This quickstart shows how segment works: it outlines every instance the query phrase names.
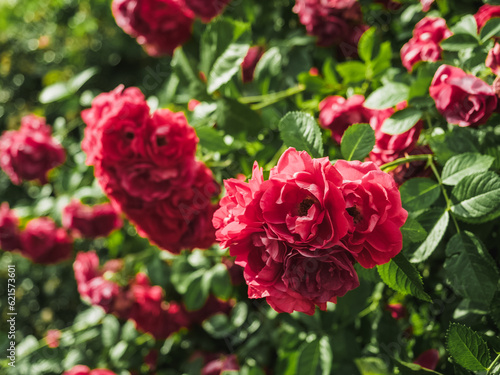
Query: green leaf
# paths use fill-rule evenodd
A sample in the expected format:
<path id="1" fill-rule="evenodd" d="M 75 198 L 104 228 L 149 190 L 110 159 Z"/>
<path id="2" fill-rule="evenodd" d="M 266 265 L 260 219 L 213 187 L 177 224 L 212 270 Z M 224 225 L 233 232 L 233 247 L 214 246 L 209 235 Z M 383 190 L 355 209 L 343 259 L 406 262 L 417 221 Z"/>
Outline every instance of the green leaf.
<path id="1" fill-rule="evenodd" d="M 39 100 L 41 104 L 46 104 L 61 100 L 66 98 L 77 92 L 86 82 L 96 74 L 97 74 L 98 70 L 96 67 L 91 67 L 81 72 L 66 82 L 61 82 L 53 84 L 44 88 L 41 92 L 39 96 Z"/>
<path id="2" fill-rule="evenodd" d="M 216 114 L 217 122 L 217 126 L 228 134 L 237 136 L 244 132 L 250 135 L 257 135 L 262 128 L 262 118 L 254 111 L 244 104 L 240 103 L 236 100 L 228 98 L 218 100 Z"/>
<path id="3" fill-rule="evenodd" d="M 413 178 L 405 182 L 400 188 L 401 199 L 404 208 L 411 211 L 423 209 L 430 207 L 439 197 L 441 193 L 440 185 L 434 181 L 428 178 L 419 178 Z"/>
<path id="4" fill-rule="evenodd" d="M 371 61 L 378 56 L 379 52 L 380 45 L 380 41 L 377 37 L 376 32 L 376 27 L 371 27 L 363 33 L 358 43 L 358 52 L 359 56 L 363 61 L 367 62 Z"/>
<path id="5" fill-rule="evenodd" d="M 319 366 L 319 359 L 320 355 L 319 340 L 315 340 L 305 344 L 301 349 L 298 361 L 296 373 L 298 375 L 305 375 L 316 374 Z"/>
<path id="6" fill-rule="evenodd" d="M 422 226 L 419 222 L 409 217 L 408 217 L 405 223 L 401 229 L 402 234 L 404 239 L 408 238 L 407 239 L 412 242 L 419 242 L 424 241 L 427 236 L 427 232 Z"/>
<path id="7" fill-rule="evenodd" d="M 424 291 L 422 279 L 416 268 L 400 253 L 388 263 L 378 266 L 377 268 L 380 275 L 385 284 L 403 295 L 411 295 L 428 302 L 432 301 L 429 295 Z"/>
<path id="8" fill-rule="evenodd" d="M 318 158 L 323 156 L 323 146 L 321 133 L 319 127 L 314 119 L 311 115 L 301 112 L 289 112 L 280 120 L 279 125 L 280 134 L 286 146 L 290 147 L 294 147 L 299 151 L 307 151 L 313 158 Z"/>
<path id="9" fill-rule="evenodd" d="M 465 232 L 462 234 L 457 234 L 452 237 L 447 246 L 446 251 L 447 258 L 444 265 L 446 277 L 453 290 L 459 295 L 481 305 L 486 305 L 487 308 L 495 295 L 500 274 L 495 266 L 495 262 L 491 257 L 479 239 L 469 232 Z"/>
<path id="10" fill-rule="evenodd" d="M 119 339 L 120 328 L 120 324 L 117 318 L 112 315 L 106 315 L 103 320 L 102 331 L 102 341 L 104 346 L 108 348 L 111 347 L 117 343 Z"/>
<path id="11" fill-rule="evenodd" d="M 409 130 L 416 125 L 423 115 L 422 111 L 415 108 L 406 108 L 399 111 L 397 111 L 389 118 L 385 120 L 382 126 L 381 131 L 387 134 L 394 135 L 400 134 L 404 133 Z"/>
<path id="12" fill-rule="evenodd" d="M 217 264 L 210 271 L 212 276 L 210 288 L 214 295 L 222 299 L 227 300 L 231 296 L 232 290 L 232 286 L 230 277 L 227 268 L 224 264 Z"/>
<path id="13" fill-rule="evenodd" d="M 186 293 L 183 297 L 184 303 L 188 311 L 198 310 L 202 308 L 206 301 L 208 297 L 210 285 L 210 280 L 211 274 L 206 271 L 203 274 L 196 278 L 194 278 L 188 286 Z"/>
<path id="14" fill-rule="evenodd" d="M 321 373 L 323 375 L 330 375 L 333 362 L 333 355 L 330 341 L 328 336 L 324 336 L 319 340 L 320 364 L 322 370 Z"/>
<path id="15" fill-rule="evenodd" d="M 500 291 L 497 291 L 494 297 L 490 306 L 490 315 L 493 320 L 495 323 L 498 329 L 500 329 Z"/>
<path id="16" fill-rule="evenodd" d="M 481 42 L 485 42 L 489 39 L 493 37 L 499 37 L 500 35 L 500 19 L 496 17 L 495 18 L 491 18 L 482 28 L 480 32 L 480 36 Z"/>
<path id="17" fill-rule="evenodd" d="M 240 66 L 244 59 L 251 45 L 244 43 L 232 43 L 228 47 L 221 56 L 217 58 L 207 78 L 207 90 L 210 95 L 224 84 L 228 82 L 240 69 Z"/>
<path id="18" fill-rule="evenodd" d="M 477 23 L 473 15 L 472 14 L 468 14 L 468 15 L 463 16 L 460 21 L 455 24 L 451 29 L 454 35 L 455 34 L 469 34 L 475 37 L 477 37 Z"/>
<path id="19" fill-rule="evenodd" d="M 224 134 L 211 127 L 205 126 L 196 129 L 196 133 L 199 139 L 200 146 L 210 151 L 215 152 L 219 152 L 222 154 L 228 153 L 231 149 L 224 141 Z"/>
<path id="20" fill-rule="evenodd" d="M 345 131 L 341 141 L 341 152 L 345 159 L 349 161 L 352 160 L 362 160 L 371 152 L 375 144 L 375 135 L 374 131 L 369 124 L 356 124 L 351 126 Z"/>
<path id="21" fill-rule="evenodd" d="M 279 48 L 277 47 L 272 47 L 264 53 L 261 58 L 258 62 L 255 69 L 254 76 L 255 80 L 259 81 L 265 78 L 277 76 L 282 70 L 283 61 L 283 57 Z"/>
<path id="22" fill-rule="evenodd" d="M 463 50 L 469 48 L 476 48 L 479 44 L 478 40 L 473 36 L 469 34 L 455 34 L 444 40 L 440 44 L 443 50 L 450 51 L 454 51 L 454 52 Z"/>
<path id="23" fill-rule="evenodd" d="M 68 86 L 69 90 L 73 93 L 75 93 L 91 78 L 96 74 L 98 73 L 99 69 L 96 67 L 90 67 L 71 78 L 68 82 Z"/>
<path id="24" fill-rule="evenodd" d="M 458 217 L 463 220 L 479 223 L 489 221 L 500 215 L 500 178 L 495 172 L 482 172 L 463 178 L 455 187 L 452 192 L 453 197 L 459 202 L 451 208 L 452 212 Z"/>
<path id="25" fill-rule="evenodd" d="M 417 364 L 405 362 L 395 359 L 396 365 L 399 369 L 401 375 L 429 375 L 436 374 L 443 375 L 438 372 L 425 368 Z"/>
<path id="26" fill-rule="evenodd" d="M 341 77 L 345 83 L 354 83 L 359 82 L 365 80 L 366 76 L 366 66 L 362 62 L 358 61 L 348 61 L 346 62 L 340 63 L 336 65 L 336 69 Z"/>
<path id="27" fill-rule="evenodd" d="M 494 158 L 491 156 L 482 155 L 477 153 L 465 153 L 460 155 L 457 155 L 448 160 L 443 169 L 442 174 L 442 178 L 443 184 L 450 185 L 455 185 L 461 181 L 465 177 L 480 172 L 484 172 L 488 170 L 494 162 Z"/>
<path id="28" fill-rule="evenodd" d="M 390 41 L 386 41 L 381 44 L 379 53 L 377 57 L 372 61 L 368 65 L 368 71 L 372 70 L 370 71 L 373 78 L 383 73 L 391 67 L 392 50 Z"/>
<path id="29" fill-rule="evenodd" d="M 445 233 L 448 226 L 449 220 L 449 214 L 446 210 L 430 231 L 427 237 L 424 242 L 420 245 L 413 255 L 411 261 L 413 263 L 419 263 L 425 261 L 432 254 L 439 244 Z"/>
<path id="30" fill-rule="evenodd" d="M 489 349 L 486 343 L 478 333 L 467 327 L 456 323 L 451 323 L 450 327 L 447 333 L 447 347 L 449 352 L 453 358 L 458 364 L 467 369 L 473 371 L 479 371 L 484 370 L 490 365 L 490 358 Z"/>
<path id="31" fill-rule="evenodd" d="M 386 364 L 381 358 L 371 357 L 365 358 L 359 358 L 354 361 L 361 375 L 388 375 L 390 374 Z"/>
<path id="32" fill-rule="evenodd" d="M 401 83 L 389 83 L 371 93 L 365 102 L 365 107 L 372 109 L 384 109 L 393 107 L 397 104 L 408 99 L 410 87 L 406 85 Z"/>

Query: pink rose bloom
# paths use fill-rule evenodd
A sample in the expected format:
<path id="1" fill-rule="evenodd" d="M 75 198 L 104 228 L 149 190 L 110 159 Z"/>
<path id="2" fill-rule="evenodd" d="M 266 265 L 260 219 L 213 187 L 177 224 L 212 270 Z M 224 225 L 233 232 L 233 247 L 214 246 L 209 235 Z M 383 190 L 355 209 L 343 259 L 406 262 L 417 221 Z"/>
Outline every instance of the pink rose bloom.
<path id="1" fill-rule="evenodd" d="M 112 370 L 102 369 L 97 369 L 91 370 L 86 366 L 82 365 L 78 365 L 63 373 L 63 375 L 115 375 L 117 374 L 111 371 Z"/>
<path id="2" fill-rule="evenodd" d="M 364 269 L 387 263 L 401 251 L 403 243 L 400 229 L 406 221 L 408 215 L 407 211 L 402 208 L 401 199 L 398 187 L 391 176 L 383 172 L 373 162 L 346 161 L 340 160 L 334 165 L 343 177 L 342 191 L 346 202 L 346 216 L 349 221 L 349 233 L 343 240 L 346 248 Z"/>
<path id="3" fill-rule="evenodd" d="M 402 157 L 406 154 L 410 153 L 414 148 L 419 138 L 423 125 L 422 121 L 419 122 L 409 130 L 401 134 L 394 135 L 390 135 L 383 132 L 382 129 L 384 123 L 387 118 L 391 117 L 395 110 L 391 108 L 387 109 L 381 110 L 373 110 L 370 124 L 375 132 L 376 143 L 369 155 L 370 160 L 379 166 Z M 407 102 L 401 102 L 396 106 L 396 110 L 402 110 L 407 106 Z"/>
<path id="4" fill-rule="evenodd" d="M 48 347 L 52 348 L 56 348 L 59 346 L 59 342 L 61 335 L 62 334 L 60 330 L 54 329 L 53 330 L 49 330 L 47 331 L 46 340 Z"/>
<path id="5" fill-rule="evenodd" d="M 485 63 L 488 68 L 490 68 L 495 75 L 500 75 L 500 43 L 495 43 L 495 45 L 489 52 Z"/>
<path id="6" fill-rule="evenodd" d="M 298 14 L 300 22 L 305 25 L 308 34 L 318 37 L 317 44 L 324 47 L 346 43 L 355 49 L 360 38 L 365 28 L 362 24 L 363 20 L 360 3 L 356 0 L 296 0 L 293 11 Z"/>
<path id="7" fill-rule="evenodd" d="M 79 201 L 75 200 L 63 209 L 62 216 L 62 222 L 64 227 L 72 230 L 84 237 L 88 238 L 105 237 L 109 235 L 112 231 L 121 227 L 122 223 L 118 213 L 111 204 L 107 203 L 98 205 L 90 206 L 84 205 Z"/>
<path id="8" fill-rule="evenodd" d="M 47 183 L 47 173 L 52 169 L 62 164 L 65 160 L 65 153 L 64 149 L 51 135 L 51 127 L 45 124 L 45 119 L 34 115 L 29 115 L 22 118 L 20 130 L 14 131 L 6 131 L 0 138 L 0 166 L 9 177 L 14 184 L 19 185 L 24 180 L 28 181 L 37 180 L 43 184 Z"/>
<path id="9" fill-rule="evenodd" d="M 365 98 L 361 95 L 354 95 L 346 99 L 340 96 L 330 96 L 320 102 L 319 107 L 320 110 L 319 119 L 320 124 L 323 128 L 332 130 L 331 131 L 332 138 L 339 144 L 345 131 L 350 125 L 362 123 L 369 123 L 371 115 L 371 111 L 365 108 L 363 105 Z"/>
<path id="10" fill-rule="evenodd" d="M 484 4 L 486 5 L 481 6 L 478 11 L 474 16 L 475 20 L 476 20 L 478 33 L 479 33 L 482 28 L 491 18 L 500 17 L 500 6 L 494 5 Z"/>
<path id="11" fill-rule="evenodd" d="M 429 90 L 431 96 L 434 100 L 438 110 L 450 124 L 455 124 L 462 127 L 473 126 L 478 126 L 485 123 L 496 109 L 497 103 L 497 98 L 492 87 L 480 79 L 472 75 L 465 73 L 462 69 L 443 64 L 437 71 L 434 77 Z"/>
<path id="12" fill-rule="evenodd" d="M 53 264 L 70 258 L 73 247 L 73 240 L 68 234 L 65 229 L 57 228 L 55 222 L 51 219 L 47 217 L 42 217 L 31 220 L 27 225 L 25 229 L 21 232 L 21 253 L 35 263 L 44 264 Z"/>
<path id="13" fill-rule="evenodd" d="M 20 247 L 20 241 L 19 220 L 14 211 L 9 208 L 9 204 L 7 202 L 3 202 L 0 206 L 0 248 L 6 251 L 9 251 L 17 249 Z"/>
<path id="14" fill-rule="evenodd" d="M 188 103 L 188 110 L 192 112 L 193 111 L 194 111 L 196 107 L 200 104 L 200 101 L 199 101 L 195 99 L 191 99 Z"/>
<path id="15" fill-rule="evenodd" d="M 201 375 L 220 375 L 227 371 L 239 371 L 240 369 L 237 358 L 234 354 L 225 357 L 223 356 L 219 358 L 213 360 L 205 364 L 201 371 Z"/>
<path id="16" fill-rule="evenodd" d="M 253 46 L 249 48 L 249 49 L 241 65 L 242 71 L 242 79 L 243 83 L 248 83 L 253 81 L 255 69 L 259 61 L 264 53 L 264 49 L 259 46 Z"/>
<path id="17" fill-rule="evenodd" d="M 431 6 L 434 2 L 436 0 L 420 0 L 421 4 L 422 4 L 422 8 L 424 12 L 428 12 L 430 10 Z"/>
<path id="18" fill-rule="evenodd" d="M 124 160 L 130 160 L 145 157 L 144 133 L 146 124 L 149 117 L 149 107 L 141 91 L 136 86 L 125 89 L 122 84 L 111 92 L 98 95 L 93 101 L 91 108 L 82 111 L 81 116 L 87 126 L 84 131 L 84 138 L 82 142 L 82 149 L 87 155 L 87 165 L 94 165 L 105 158 L 106 163 L 118 163 Z"/>
<path id="19" fill-rule="evenodd" d="M 416 63 L 422 61 L 427 61 L 434 62 L 442 59 L 442 49 L 439 44 L 442 40 L 446 39 L 452 35 L 452 33 L 448 28 L 444 19 L 435 17 L 426 17 L 417 23 L 413 32 L 413 36 L 408 43 L 403 46 L 401 50 L 401 59 L 404 66 L 406 67 L 408 71 L 411 71 Z"/>
<path id="20" fill-rule="evenodd" d="M 112 4 L 112 11 L 117 24 L 128 34 L 136 39 L 139 44 L 143 46 L 147 53 L 152 56 L 172 55 L 176 47 L 180 46 L 189 40 L 191 36 L 194 14 L 181 0 L 114 0 Z"/>
<path id="21" fill-rule="evenodd" d="M 431 349 L 426 351 L 419 355 L 415 361 L 413 363 L 420 365 L 422 367 L 426 368 L 430 370 L 435 370 L 439 361 L 439 354 L 438 350 L 434 349 Z"/>
<path id="22" fill-rule="evenodd" d="M 224 8 L 232 1 L 230 0 L 183 0 L 186 7 L 190 9 L 195 15 L 201 18 L 203 22 L 208 23 L 212 19 L 223 12 Z"/>

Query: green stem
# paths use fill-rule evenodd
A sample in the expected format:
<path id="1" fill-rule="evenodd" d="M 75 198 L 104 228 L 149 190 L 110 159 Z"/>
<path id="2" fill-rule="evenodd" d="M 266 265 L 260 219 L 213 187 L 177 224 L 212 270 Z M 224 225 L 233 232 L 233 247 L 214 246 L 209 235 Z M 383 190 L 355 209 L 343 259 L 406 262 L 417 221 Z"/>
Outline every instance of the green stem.
<path id="1" fill-rule="evenodd" d="M 304 91 L 306 87 L 303 85 L 298 85 L 298 86 L 290 88 L 286 90 L 278 92 L 265 95 L 257 96 L 253 96 L 243 97 L 239 99 L 240 103 L 246 104 L 255 103 L 252 107 L 252 109 L 256 110 L 260 109 L 277 102 L 288 97 L 293 96 Z"/>
<path id="2" fill-rule="evenodd" d="M 446 190 L 439 173 L 435 165 L 431 154 L 429 154 L 428 157 L 428 163 L 434 174 L 440 186 L 447 205 L 446 210 L 450 212 L 450 215 L 454 223 L 457 233 L 460 233 L 460 229 L 456 220 L 452 212 L 451 211 L 452 203 L 448 195 Z"/>
<path id="3" fill-rule="evenodd" d="M 495 359 L 487 369 L 487 374 L 485 375 L 489 375 L 493 373 L 491 372 L 494 368 L 497 363 L 500 359 L 500 354 L 498 354 L 498 355 Z"/>
<path id="4" fill-rule="evenodd" d="M 429 158 L 429 154 L 425 154 L 421 155 L 416 155 L 408 156 L 404 158 L 400 158 L 388 163 L 381 166 L 381 170 L 387 172 L 392 170 L 398 166 L 404 164 L 415 161 L 427 161 Z"/>

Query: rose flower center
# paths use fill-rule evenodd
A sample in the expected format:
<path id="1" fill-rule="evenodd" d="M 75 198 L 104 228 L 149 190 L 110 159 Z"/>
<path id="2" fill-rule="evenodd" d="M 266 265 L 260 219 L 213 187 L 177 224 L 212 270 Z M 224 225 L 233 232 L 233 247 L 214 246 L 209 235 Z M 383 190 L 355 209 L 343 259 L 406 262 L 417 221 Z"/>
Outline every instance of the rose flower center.
<path id="1" fill-rule="evenodd" d="M 300 202 L 298 209 L 298 215 L 301 216 L 305 216 L 307 215 L 310 208 L 314 205 L 315 201 L 315 199 L 309 196 L 310 197 L 306 197 L 302 202 Z"/>
<path id="2" fill-rule="evenodd" d="M 353 217 L 354 224 L 357 224 L 363 220 L 362 214 L 359 211 L 356 207 L 357 206 L 353 206 L 346 209 L 348 213 L 351 217 Z"/>

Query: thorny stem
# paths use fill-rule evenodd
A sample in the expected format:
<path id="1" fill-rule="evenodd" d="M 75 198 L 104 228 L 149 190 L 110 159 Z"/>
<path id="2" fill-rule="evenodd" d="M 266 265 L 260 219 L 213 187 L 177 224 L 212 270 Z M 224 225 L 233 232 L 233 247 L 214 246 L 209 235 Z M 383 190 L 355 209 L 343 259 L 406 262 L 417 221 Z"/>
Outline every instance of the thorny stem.
<path id="1" fill-rule="evenodd" d="M 487 369 L 487 374 L 485 375 L 489 375 L 492 374 L 492 371 L 497 363 L 500 359 L 500 354 L 498 354 L 498 355 L 495 359 Z"/>

